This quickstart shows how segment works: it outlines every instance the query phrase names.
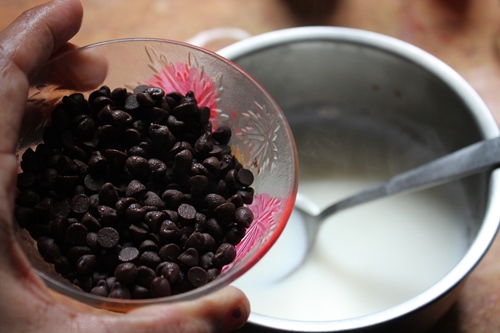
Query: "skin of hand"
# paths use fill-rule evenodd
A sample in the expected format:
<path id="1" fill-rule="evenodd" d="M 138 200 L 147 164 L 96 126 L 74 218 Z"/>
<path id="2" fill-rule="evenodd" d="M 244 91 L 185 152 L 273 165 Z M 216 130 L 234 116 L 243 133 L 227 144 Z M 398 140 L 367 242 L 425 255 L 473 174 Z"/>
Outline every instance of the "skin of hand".
<path id="1" fill-rule="evenodd" d="M 82 21 L 83 9 L 78 0 L 56 0 L 26 11 L 0 34 L 0 99 L 3 103 L 0 112 L 0 187 L 0 332 L 56 332 L 98 333 L 102 332 L 139 333 L 171 332 L 200 333 L 233 331 L 244 325 L 249 316 L 250 308 L 248 300 L 241 291 L 231 286 L 204 297 L 190 301 L 143 307 L 124 314 L 118 314 L 96 309 L 82 304 L 68 305 L 74 303 L 62 296 L 55 297 L 36 274 L 15 238 L 13 230 L 13 214 L 16 189 L 17 161 L 15 153 L 20 132 L 25 116 L 25 105 L 32 77 L 43 72 L 44 65 L 54 55 L 75 48 L 66 42 L 77 33 Z"/>

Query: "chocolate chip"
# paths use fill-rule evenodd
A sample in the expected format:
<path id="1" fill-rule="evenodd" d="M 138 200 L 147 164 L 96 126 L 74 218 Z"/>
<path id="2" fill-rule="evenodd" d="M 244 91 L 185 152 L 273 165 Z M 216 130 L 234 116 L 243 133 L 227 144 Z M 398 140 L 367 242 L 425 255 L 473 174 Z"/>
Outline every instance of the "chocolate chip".
<path id="1" fill-rule="evenodd" d="M 212 133 L 206 132 L 199 137 L 195 143 L 194 148 L 195 151 L 199 156 L 203 157 L 207 155 L 213 148 L 213 143 L 211 134 Z"/>
<path id="2" fill-rule="evenodd" d="M 119 239 L 119 234 L 117 230 L 113 228 L 109 227 L 105 227 L 98 231 L 97 236 L 97 240 L 100 246 L 106 249 L 110 249 L 115 247 L 118 245 Z"/>
<path id="3" fill-rule="evenodd" d="M 174 189 L 169 189 L 162 193 L 162 198 L 165 204 L 166 208 L 171 209 L 173 209 L 177 210 L 177 209 L 181 203 L 184 196 L 184 195 L 181 191 Z"/>
<path id="4" fill-rule="evenodd" d="M 212 156 L 205 159 L 202 163 L 205 168 L 207 168 L 208 171 L 214 175 L 218 175 L 220 171 L 220 166 L 221 168 L 220 162 L 218 158 Z"/>
<path id="5" fill-rule="evenodd" d="M 115 204 L 115 209 L 118 215 L 124 215 L 126 210 L 131 204 L 136 203 L 137 203 L 137 200 L 135 198 L 128 196 L 127 197 L 123 197 L 119 199 L 118 200 Z"/>
<path id="6" fill-rule="evenodd" d="M 173 243 L 169 243 L 171 244 L 167 244 L 160 248 L 159 253 L 159 255 L 162 261 L 173 261 L 177 260 L 178 256 L 180 255 L 181 251 L 178 245 Z"/>
<path id="7" fill-rule="evenodd" d="M 251 185 L 253 183 L 254 179 L 253 173 L 249 170 L 244 168 L 242 168 L 237 172 L 236 177 L 237 179 L 240 184 L 246 187 Z"/>
<path id="8" fill-rule="evenodd" d="M 176 154 L 174 158 L 174 169 L 178 170 L 183 171 L 189 170 L 193 162 L 193 155 L 191 151 L 192 150 L 184 149 Z"/>
<path id="9" fill-rule="evenodd" d="M 131 287 L 131 295 L 133 299 L 146 299 L 151 297 L 149 290 L 149 287 L 147 288 L 144 287 L 136 284 Z"/>
<path id="10" fill-rule="evenodd" d="M 108 164 L 112 169 L 117 170 L 123 168 L 123 166 L 126 160 L 127 156 L 127 154 L 123 151 L 116 149 L 108 149 L 104 150 L 103 155 L 106 159 L 108 163 Z"/>
<path id="11" fill-rule="evenodd" d="M 178 207 L 177 211 L 179 216 L 179 219 L 185 223 L 193 222 L 195 220 L 196 214 L 196 209 L 192 205 L 186 204 L 182 204 Z"/>
<path id="12" fill-rule="evenodd" d="M 108 206 L 104 205 L 101 205 L 97 206 L 97 213 L 101 222 L 102 226 L 110 226 L 115 224 L 117 220 L 117 215 L 116 210 Z"/>
<path id="13" fill-rule="evenodd" d="M 89 199 L 86 195 L 82 194 L 78 194 L 73 197 L 70 201 L 70 206 L 72 211 L 78 214 L 82 214 L 86 213 L 89 207 L 90 203 Z"/>
<path id="14" fill-rule="evenodd" d="M 119 128 L 125 128 L 129 126 L 130 126 L 133 121 L 133 120 L 132 116 L 128 113 L 120 110 L 112 110 L 110 113 L 110 120 L 113 125 Z"/>
<path id="15" fill-rule="evenodd" d="M 19 193 L 16 199 L 16 204 L 19 205 L 26 207 L 32 207 L 36 205 L 39 201 L 39 196 L 35 191 L 28 189 L 25 190 Z"/>
<path id="16" fill-rule="evenodd" d="M 148 288 L 150 287 L 152 281 L 156 278 L 156 274 L 154 270 L 146 266 L 138 266 L 137 270 L 137 274 L 136 283 L 141 286 Z"/>
<path id="17" fill-rule="evenodd" d="M 154 241 L 150 239 L 146 239 L 140 243 L 139 248 L 140 252 L 144 252 L 148 251 L 157 253 L 158 251 L 158 246 L 155 241 Z"/>
<path id="18" fill-rule="evenodd" d="M 163 297 L 170 296 L 171 292 L 170 284 L 168 280 L 162 276 L 153 279 L 150 286 L 150 290 L 153 297 Z"/>
<path id="19" fill-rule="evenodd" d="M 122 87 L 118 87 L 118 88 L 113 89 L 110 94 L 110 96 L 113 100 L 114 101 L 116 106 L 121 107 L 123 107 L 125 103 L 125 101 L 128 96 L 128 94 L 127 89 L 126 89 Z"/>
<path id="20" fill-rule="evenodd" d="M 137 242 L 142 242 L 148 235 L 148 230 L 145 228 L 144 227 L 133 224 L 131 225 L 130 225 L 128 229 L 133 240 Z"/>
<path id="21" fill-rule="evenodd" d="M 159 232 L 160 236 L 167 240 L 173 240 L 177 239 L 180 235 L 180 231 L 176 224 L 172 221 L 168 220 L 164 220 L 161 225 Z"/>
<path id="22" fill-rule="evenodd" d="M 205 176 L 200 175 L 196 175 L 189 178 L 189 182 L 191 189 L 191 193 L 194 195 L 201 195 L 204 193 L 208 186 L 209 182 L 208 178 Z"/>
<path id="23" fill-rule="evenodd" d="M 138 272 L 136 265 L 130 262 L 125 262 L 127 263 L 122 263 L 117 266 L 114 272 L 114 276 L 116 277 L 117 281 L 119 281 L 127 285 L 132 284 L 136 280 Z"/>
<path id="24" fill-rule="evenodd" d="M 73 223 L 67 227 L 64 239 L 67 243 L 76 245 L 81 244 L 85 244 L 86 242 L 87 233 L 87 229 L 83 224 L 79 223 Z"/>
<path id="25" fill-rule="evenodd" d="M 143 157 L 139 156 L 131 156 L 129 157 L 128 157 L 125 163 L 125 169 L 129 172 L 132 177 L 139 179 L 146 179 L 149 174 L 149 167 L 147 159 Z"/>
<path id="26" fill-rule="evenodd" d="M 102 205 L 111 206 L 109 207 L 114 207 L 119 198 L 118 194 L 113 184 L 108 182 L 108 183 L 103 184 L 99 192 L 99 203 Z"/>
<path id="27" fill-rule="evenodd" d="M 92 192 L 98 192 L 101 188 L 104 183 L 101 177 L 89 174 L 85 176 L 84 180 L 84 184 L 85 188 Z"/>
<path id="28" fill-rule="evenodd" d="M 153 269 L 155 269 L 157 265 L 162 261 L 157 253 L 158 252 L 150 251 L 145 251 L 140 255 L 139 260 L 139 265 L 141 265 L 149 267 Z"/>
<path id="29" fill-rule="evenodd" d="M 89 171 L 95 174 L 103 173 L 106 171 L 107 165 L 107 159 L 102 155 L 100 151 L 93 151 L 91 155 L 87 164 L 89 168 Z"/>
<path id="30" fill-rule="evenodd" d="M 94 295 L 103 297 L 107 297 L 109 293 L 106 281 L 103 280 L 99 280 L 96 285 L 91 289 L 90 293 Z"/>
<path id="31" fill-rule="evenodd" d="M 181 271 L 180 267 L 177 263 L 169 261 L 165 261 L 160 264 L 159 267 L 161 267 L 159 273 L 164 277 L 171 283 L 174 283 L 178 281 L 180 277 L 180 271 Z"/>
<path id="32" fill-rule="evenodd" d="M 127 288 L 127 287 L 119 282 L 115 282 L 108 296 L 109 298 L 126 299 L 130 299 L 131 297 L 130 291 Z"/>
<path id="33" fill-rule="evenodd" d="M 85 245 L 75 245 L 77 246 L 70 246 L 66 253 L 67 260 L 68 258 L 69 263 L 73 264 L 77 262 L 78 259 L 85 255 L 89 255 L 93 253 L 90 247 Z"/>
<path id="34" fill-rule="evenodd" d="M 97 263 L 96 256 L 92 254 L 85 254 L 87 255 L 82 255 L 76 262 L 75 266 L 76 270 L 77 273 L 82 274 L 88 274 L 92 273 L 95 269 Z"/>
<path id="35" fill-rule="evenodd" d="M 236 250 L 233 244 L 223 243 L 218 248 L 214 256 L 213 261 L 214 265 L 216 265 L 216 267 L 220 268 L 232 262 L 236 256 Z"/>
<path id="36" fill-rule="evenodd" d="M 167 220 L 167 216 L 164 212 L 160 211 L 154 210 L 153 211 L 149 211 L 145 213 L 144 218 L 144 220 L 151 230 L 158 230 L 163 221 Z"/>
<path id="37" fill-rule="evenodd" d="M 153 144 L 158 145 L 166 149 L 170 149 L 175 142 L 175 138 L 168 128 L 168 126 L 153 123 L 149 128 L 149 135 L 152 140 Z"/>
<path id="38" fill-rule="evenodd" d="M 229 141 L 232 135 L 231 129 L 227 126 L 222 125 L 218 128 L 212 133 L 212 137 L 220 144 L 227 144 Z"/>
<path id="39" fill-rule="evenodd" d="M 226 203 L 226 199 L 222 196 L 218 194 L 214 193 L 209 193 L 211 194 L 207 194 L 204 199 L 204 203 L 207 207 L 208 209 L 212 211 L 217 207 L 222 204 Z"/>
<path id="40" fill-rule="evenodd" d="M 125 209 L 124 216 L 125 220 L 129 223 L 136 223 L 142 220 L 142 219 L 146 213 L 145 209 L 138 203 L 132 203 Z"/>
<path id="41" fill-rule="evenodd" d="M 234 220 L 234 216 L 236 209 L 233 203 L 229 202 L 225 202 L 214 209 L 214 213 L 217 220 L 221 225 L 226 226 L 230 225 Z"/>
<path id="42" fill-rule="evenodd" d="M 207 270 L 207 279 L 209 282 L 212 281 L 219 276 L 221 272 L 220 269 L 215 268 L 211 268 Z"/>
<path id="43" fill-rule="evenodd" d="M 146 194 L 147 188 L 140 181 L 136 180 L 132 180 L 128 185 L 126 191 L 126 196 L 129 197 L 141 197 L 145 192 Z"/>
<path id="44" fill-rule="evenodd" d="M 187 273 L 187 277 L 189 281 L 193 286 L 198 287 L 204 285 L 208 282 L 208 278 L 207 273 L 203 268 L 197 266 L 189 269 Z"/>
<path id="45" fill-rule="evenodd" d="M 202 257 L 201 255 L 199 266 L 205 269 L 208 269 L 213 266 L 213 261 L 214 253 L 212 252 L 206 252 Z"/>
<path id="46" fill-rule="evenodd" d="M 162 208 L 165 204 L 161 198 L 155 193 L 153 191 L 150 191 L 146 192 L 143 198 L 143 201 L 145 205 L 159 207 L 157 208 Z"/>
<path id="47" fill-rule="evenodd" d="M 202 233 L 198 232 L 193 232 L 186 241 L 184 245 L 184 248 L 194 248 L 199 251 L 203 249 L 205 244 L 205 238 Z"/>
<path id="48" fill-rule="evenodd" d="M 44 143 L 26 150 L 20 163 L 22 170 L 18 177 L 15 218 L 37 241 L 39 252 L 47 262 L 54 264 L 56 271 L 83 290 L 102 297 L 143 299 L 181 293 L 203 285 L 216 278 L 223 267 L 235 259 L 235 246 L 242 238 L 253 219 L 251 211 L 245 206 L 253 201 L 253 174 L 242 166 L 233 154 L 229 145 L 232 130 L 224 125 L 213 131 L 209 120 L 211 111 L 208 107 L 198 107 L 194 92 L 181 94 L 143 85 L 130 92 L 124 88 L 111 89 L 105 85 L 90 93 L 87 101 L 82 93 L 65 96 L 52 113 L 51 123 L 43 133 Z"/>
<path id="49" fill-rule="evenodd" d="M 131 262 L 135 262 L 138 260 L 140 253 L 138 249 L 134 247 L 125 247 L 119 252 L 118 259 L 119 261 L 124 263 Z"/>
<path id="50" fill-rule="evenodd" d="M 199 263 L 199 257 L 198 252 L 196 249 L 192 248 L 188 248 L 178 256 L 178 260 L 182 263 L 190 267 L 197 266 Z"/>
<path id="51" fill-rule="evenodd" d="M 247 207 L 239 207 L 235 212 L 234 216 L 235 216 L 236 223 L 246 228 L 248 228 L 251 224 L 254 218 L 254 216 L 251 210 Z"/>

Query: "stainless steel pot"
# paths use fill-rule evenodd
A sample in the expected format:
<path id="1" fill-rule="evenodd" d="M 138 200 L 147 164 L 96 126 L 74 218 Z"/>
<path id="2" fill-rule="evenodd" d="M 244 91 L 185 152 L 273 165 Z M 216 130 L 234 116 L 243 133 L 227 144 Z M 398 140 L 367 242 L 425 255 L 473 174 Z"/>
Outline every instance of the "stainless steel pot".
<path id="1" fill-rule="evenodd" d="M 393 38 L 370 32 L 338 27 L 305 27 L 276 31 L 249 38 L 222 49 L 218 53 L 243 67 L 267 89 L 282 108 L 294 129 L 294 123 L 310 123 L 311 133 L 319 123 L 313 123 L 317 113 L 303 113 L 306 107 L 326 106 L 336 119 L 384 119 L 385 126 L 393 126 L 431 147 L 435 156 L 415 156 L 414 162 L 419 163 L 483 139 L 499 136 L 499 130 L 489 110 L 468 83 L 447 65 L 419 48 Z M 280 319 L 252 311 L 248 326 L 243 330 L 250 332 L 298 331 L 309 332 L 421 332 L 435 323 L 453 304 L 466 278 L 486 253 L 496 234 L 500 219 L 500 173 L 496 171 L 491 174 L 482 174 L 460 181 L 467 203 L 467 211 L 470 216 L 467 249 L 461 260 L 442 278 L 419 295 L 386 310 L 354 318 L 326 321 L 304 321 Z M 299 150 L 304 137 L 301 132 L 296 138 L 299 151 L 299 166 L 305 162 Z M 366 128 L 358 128 L 351 124 L 356 136 L 366 134 Z M 337 139 L 333 130 L 330 139 Z M 388 143 L 397 141 L 397 134 Z M 374 122 L 366 121 L 375 128 Z M 411 124 L 419 124 L 417 129 Z"/>

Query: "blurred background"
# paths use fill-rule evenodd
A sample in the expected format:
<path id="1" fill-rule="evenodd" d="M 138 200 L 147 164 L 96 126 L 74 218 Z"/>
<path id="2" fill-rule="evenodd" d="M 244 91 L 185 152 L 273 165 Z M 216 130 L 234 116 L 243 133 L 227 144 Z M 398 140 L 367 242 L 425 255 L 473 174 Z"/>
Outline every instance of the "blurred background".
<path id="1" fill-rule="evenodd" d="M 476 89 L 500 124 L 500 66 L 500 0 L 415 0 L 411 1 L 399 0 L 257 0 L 247 1 L 225 0 L 132 0 L 81 0 L 84 8 L 84 17 L 80 33 L 71 41 L 79 46 L 111 39 L 131 37 L 156 37 L 191 42 L 215 51 L 240 39 L 274 30 L 292 27 L 314 25 L 344 26 L 377 32 L 401 39 L 420 47 L 444 61 L 457 71 Z M 431 332 L 465 333 L 500 332 L 500 258 L 500 240 L 497 239 L 491 250 L 471 276 L 456 304 Z M 4 29 L 12 20 L 27 9 L 46 2 L 42 0 L 0 0 L 0 30 Z"/>

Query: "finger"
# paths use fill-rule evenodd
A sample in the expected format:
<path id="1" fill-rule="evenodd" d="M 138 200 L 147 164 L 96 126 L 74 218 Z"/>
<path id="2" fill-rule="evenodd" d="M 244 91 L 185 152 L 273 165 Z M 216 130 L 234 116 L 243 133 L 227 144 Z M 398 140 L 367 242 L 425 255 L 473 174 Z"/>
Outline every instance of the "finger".
<path id="1" fill-rule="evenodd" d="M 46 62 L 53 53 L 66 43 L 79 29 L 82 17 L 82 7 L 78 0 L 56 0 L 25 12 L 0 34 L 0 75 L 2 88 L 0 92 L 0 99 L 3 105 L 0 111 L 0 138 L 0 153 L 14 153 L 19 130 L 29 85 L 29 80 Z"/>
<path id="2" fill-rule="evenodd" d="M 77 33 L 81 25 L 83 14 L 83 9 L 81 3 L 77 0 L 55 0 L 46 4 L 36 7 L 25 12 L 10 24 L 0 35 L 0 39 L 2 47 L 2 58 L 5 58 L 18 68 L 25 74 L 30 77 L 45 64 L 49 57 L 67 42 L 71 38 Z"/>
<path id="3" fill-rule="evenodd" d="M 32 83 L 33 87 L 38 83 L 51 84 L 55 86 L 59 89 L 64 89 L 82 92 L 86 92 L 98 87 L 102 83 L 106 77 L 108 69 L 108 63 L 106 58 L 97 48 L 83 48 L 72 52 L 67 52 L 52 60 L 47 65 L 43 67 Z"/>
<path id="4" fill-rule="evenodd" d="M 103 331 L 112 330 L 123 333 L 146 333 L 144 332 L 156 333 L 165 332 L 168 327 L 168 332 L 177 333 L 202 333 L 231 332 L 243 326 L 247 320 L 250 312 L 250 306 L 247 298 L 240 290 L 232 286 L 230 286 L 209 295 L 195 300 L 172 304 L 151 306 L 137 309 L 123 316 L 117 317 L 111 317 L 102 324 Z"/>
<path id="5" fill-rule="evenodd" d="M 108 65 L 106 57 L 99 52 L 97 48 L 85 48 L 67 52 L 54 59 L 41 69 L 37 76 L 32 81 L 30 87 L 28 103 L 26 104 L 25 113 L 19 134 L 18 144 L 21 149 L 36 144 L 41 141 L 43 131 L 49 122 L 52 110 L 60 101 L 63 96 L 69 95 L 73 92 L 89 92 L 93 90 L 103 83 L 107 75 L 108 69 Z"/>

